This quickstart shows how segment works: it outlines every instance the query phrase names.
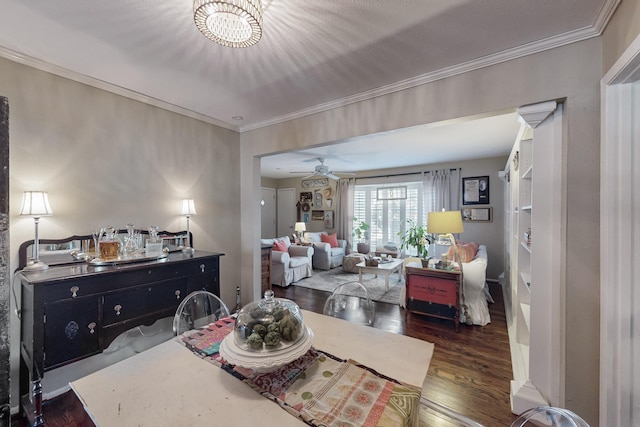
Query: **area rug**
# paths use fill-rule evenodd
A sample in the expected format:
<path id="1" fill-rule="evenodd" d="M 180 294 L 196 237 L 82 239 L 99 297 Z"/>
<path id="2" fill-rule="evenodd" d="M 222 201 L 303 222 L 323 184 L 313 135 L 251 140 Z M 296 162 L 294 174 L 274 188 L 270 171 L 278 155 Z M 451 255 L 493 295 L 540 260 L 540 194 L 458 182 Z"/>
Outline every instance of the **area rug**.
<path id="1" fill-rule="evenodd" d="M 315 289 L 324 291 L 331 292 L 341 284 L 353 281 L 358 281 L 359 277 L 358 273 L 348 273 L 343 271 L 341 266 L 327 271 L 314 270 L 312 276 L 292 283 L 292 285 Z M 363 283 L 369 291 L 373 301 L 388 303 L 399 305 L 402 294 L 403 296 L 404 282 L 399 282 L 397 273 L 392 274 L 389 279 L 389 290 L 385 292 L 385 280 L 383 276 L 376 277 L 372 274 L 365 273 L 363 276 Z"/>

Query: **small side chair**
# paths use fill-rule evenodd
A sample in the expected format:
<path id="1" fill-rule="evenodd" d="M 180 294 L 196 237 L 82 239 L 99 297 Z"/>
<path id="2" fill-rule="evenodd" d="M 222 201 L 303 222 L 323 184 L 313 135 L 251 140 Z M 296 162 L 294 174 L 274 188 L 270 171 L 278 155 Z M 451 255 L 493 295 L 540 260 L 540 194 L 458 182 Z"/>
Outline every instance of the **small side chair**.
<path id="1" fill-rule="evenodd" d="M 343 283 L 335 289 L 326 301 L 323 310 L 323 314 L 345 320 L 370 326 L 373 324 L 375 313 L 375 307 L 369 292 L 364 285 L 356 281 Z"/>
<path id="2" fill-rule="evenodd" d="M 223 301 L 213 293 L 206 291 L 195 291 L 186 296 L 178 307 L 175 314 L 173 324 L 173 331 L 175 336 L 182 334 L 186 331 L 199 328 L 215 321 L 230 314 L 229 310 Z"/>

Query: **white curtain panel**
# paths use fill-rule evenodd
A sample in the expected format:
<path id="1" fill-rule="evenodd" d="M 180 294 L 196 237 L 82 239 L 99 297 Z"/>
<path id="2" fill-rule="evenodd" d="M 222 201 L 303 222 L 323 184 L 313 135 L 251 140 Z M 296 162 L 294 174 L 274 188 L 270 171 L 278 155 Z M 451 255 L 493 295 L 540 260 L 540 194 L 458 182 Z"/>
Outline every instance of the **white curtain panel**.
<path id="1" fill-rule="evenodd" d="M 423 175 L 423 188 L 425 207 L 425 216 L 428 212 L 435 211 L 440 211 L 443 209 L 447 211 L 456 210 L 460 209 L 460 193 L 461 189 L 460 176 L 460 169 L 445 169 L 426 172 Z"/>
<path id="2" fill-rule="evenodd" d="M 340 179 L 337 186 L 338 200 L 338 205 L 336 214 L 337 218 L 336 225 L 336 230 L 338 237 L 347 241 L 347 253 L 352 246 L 352 230 L 353 204 L 355 189 L 355 178 L 350 178 L 348 179 Z"/>

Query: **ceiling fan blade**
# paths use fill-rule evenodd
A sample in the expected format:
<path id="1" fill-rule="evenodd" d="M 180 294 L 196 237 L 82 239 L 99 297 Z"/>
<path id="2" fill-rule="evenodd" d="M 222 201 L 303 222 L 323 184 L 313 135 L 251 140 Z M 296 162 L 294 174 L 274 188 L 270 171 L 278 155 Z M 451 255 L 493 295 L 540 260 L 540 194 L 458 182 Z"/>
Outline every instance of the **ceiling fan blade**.
<path id="1" fill-rule="evenodd" d="M 315 173 L 312 171 L 291 171 L 288 173 L 295 174 L 306 174 Z"/>
<path id="2" fill-rule="evenodd" d="M 325 175 L 325 176 L 334 180 L 338 180 L 341 178 L 337 176 L 330 172 L 329 173 Z"/>
<path id="3" fill-rule="evenodd" d="M 302 180 L 316 177 L 321 176 L 315 173 L 313 173 L 309 175 L 301 178 Z"/>

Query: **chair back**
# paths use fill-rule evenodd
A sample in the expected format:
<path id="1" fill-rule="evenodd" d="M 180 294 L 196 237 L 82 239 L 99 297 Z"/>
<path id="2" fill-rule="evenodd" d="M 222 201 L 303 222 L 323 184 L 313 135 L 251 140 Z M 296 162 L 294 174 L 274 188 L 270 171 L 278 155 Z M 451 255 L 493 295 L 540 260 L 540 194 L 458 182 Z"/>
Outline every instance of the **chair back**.
<path id="1" fill-rule="evenodd" d="M 334 317 L 370 326 L 373 324 L 375 313 L 375 308 L 369 292 L 364 285 L 356 281 L 343 283 L 335 289 L 325 302 L 323 314 Z"/>
<path id="2" fill-rule="evenodd" d="M 223 301 L 213 293 L 202 290 L 192 292 L 181 302 L 176 311 L 173 323 L 173 331 L 176 336 L 181 334 L 186 331 L 199 328 L 215 321 L 222 317 L 230 316 L 229 310 Z"/>
<path id="3" fill-rule="evenodd" d="M 569 427 L 589 427 L 589 424 L 576 414 L 569 410 L 561 408 L 546 406 L 540 406 L 526 411 L 512 422 L 511 427 L 538 426 Z"/>

